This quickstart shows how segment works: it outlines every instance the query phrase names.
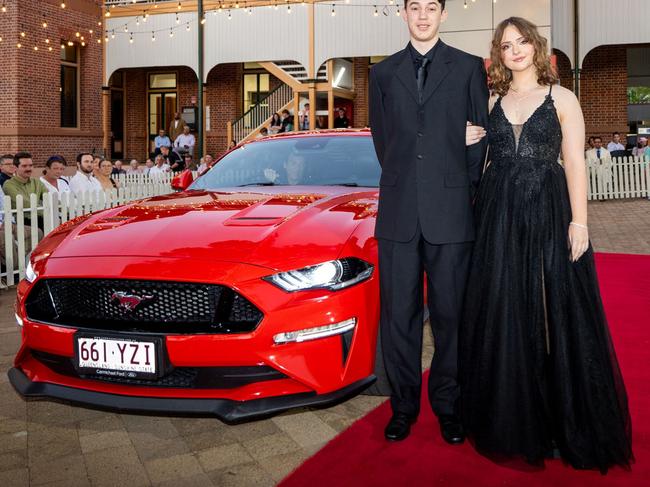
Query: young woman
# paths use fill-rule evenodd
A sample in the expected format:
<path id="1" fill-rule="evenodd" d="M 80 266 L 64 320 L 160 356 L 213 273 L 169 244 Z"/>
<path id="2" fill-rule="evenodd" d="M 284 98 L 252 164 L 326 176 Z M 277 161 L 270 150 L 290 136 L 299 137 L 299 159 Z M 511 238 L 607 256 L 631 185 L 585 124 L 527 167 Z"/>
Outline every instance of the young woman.
<path id="1" fill-rule="evenodd" d="M 56 155 L 50 157 L 46 162 L 46 166 L 43 172 L 44 175 L 40 178 L 43 183 L 49 192 L 54 192 L 59 194 L 70 191 L 70 186 L 68 180 L 63 177 L 66 165 L 66 160 L 61 156 Z"/>
<path id="2" fill-rule="evenodd" d="M 548 457 L 558 454 L 575 468 L 605 471 L 614 464 L 628 467 L 632 460 L 631 429 L 626 393 L 603 311 L 588 232 L 587 211 L 587 185 L 584 154 L 585 127 L 580 106 L 572 92 L 559 86 L 550 62 L 547 43 L 532 23 L 520 18 L 509 18 L 497 26 L 492 44 L 489 74 L 493 94 L 488 129 L 489 157 L 475 205 L 477 233 L 466 296 L 465 315 L 460 333 L 459 359 L 461 392 L 461 416 L 469 437 L 479 451 L 497 461 L 522 459 L 538 466 Z M 562 152 L 563 166 L 557 162 Z"/>
<path id="3" fill-rule="evenodd" d="M 96 176 L 102 187 L 104 191 L 113 189 L 114 188 L 118 189 L 118 184 L 111 176 L 113 168 L 113 163 L 109 160 L 103 159 L 99 164 L 98 168 L 98 172 Z"/>

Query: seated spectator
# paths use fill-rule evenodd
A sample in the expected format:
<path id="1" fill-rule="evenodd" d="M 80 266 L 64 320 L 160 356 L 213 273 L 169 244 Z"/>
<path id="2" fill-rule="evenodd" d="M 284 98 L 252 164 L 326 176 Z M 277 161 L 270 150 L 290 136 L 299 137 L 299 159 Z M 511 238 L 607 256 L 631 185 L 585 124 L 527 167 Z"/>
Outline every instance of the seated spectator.
<path id="1" fill-rule="evenodd" d="M 3 186 L 3 190 L 6 195 L 10 196 L 12 204 L 16 208 L 16 196 L 23 195 L 23 208 L 30 208 L 30 195 L 35 193 L 37 201 L 37 206 L 42 200 L 43 194 L 49 192 L 39 178 L 32 177 L 33 167 L 32 155 L 27 152 L 19 152 L 14 155 L 14 163 L 16 171 L 12 178 L 5 182 Z M 26 212 L 25 217 L 25 225 L 32 225 L 31 220 Z M 42 210 L 39 210 L 39 217 L 42 217 Z"/>
<path id="2" fill-rule="evenodd" d="M 180 154 L 175 151 L 171 151 L 169 147 L 163 146 L 160 155 L 162 155 L 166 163 L 172 171 L 180 171 L 184 166 L 184 161 Z"/>
<path id="3" fill-rule="evenodd" d="M 602 147 L 602 137 L 594 137 L 594 147 L 586 152 L 586 161 L 588 165 L 603 165 L 601 164 L 611 165 L 612 162 L 610 152 L 606 149 Z"/>
<path id="4" fill-rule="evenodd" d="M 607 145 L 607 150 L 611 153 L 617 151 L 625 151 L 625 147 L 621 142 L 621 137 L 619 132 L 615 132 L 611 135 L 613 140 Z"/>
<path id="5" fill-rule="evenodd" d="M 262 127 L 260 130 L 259 134 L 256 137 L 257 139 L 266 137 L 269 133 L 268 129 L 266 127 Z"/>
<path id="6" fill-rule="evenodd" d="M 116 160 L 112 165 L 112 175 L 115 175 L 126 174 L 126 172 L 123 168 L 122 166 L 123 164 L 121 160 Z"/>
<path id="7" fill-rule="evenodd" d="M 184 165 L 182 170 L 188 169 L 194 171 L 192 170 L 196 170 L 196 164 L 190 154 L 185 154 L 183 157 L 183 163 Z M 176 169 L 177 172 L 180 169 Z"/>
<path id="8" fill-rule="evenodd" d="M 293 118 L 288 110 L 284 109 L 281 113 L 282 120 L 280 130 L 279 128 L 278 133 L 281 133 L 293 131 Z"/>
<path id="9" fill-rule="evenodd" d="M 159 155 L 155 157 L 155 164 L 149 171 L 148 175 L 153 178 L 158 178 L 170 172 L 170 167 L 167 163 L 165 158 L 163 154 L 159 154 Z"/>
<path id="10" fill-rule="evenodd" d="M 282 125 L 282 119 L 280 115 L 276 111 L 273 115 L 270 122 L 269 133 L 274 134 L 278 133 Z"/>
<path id="11" fill-rule="evenodd" d="M 202 160 L 202 164 L 198 167 L 197 171 L 199 176 L 203 174 L 205 172 L 212 167 L 213 162 L 213 158 L 210 154 L 206 154 Z"/>
<path id="12" fill-rule="evenodd" d="M 349 120 L 346 116 L 346 110 L 343 106 L 338 109 L 338 115 L 334 120 L 334 128 L 348 128 L 349 126 Z"/>
<path id="13" fill-rule="evenodd" d="M 157 155 L 161 153 L 161 148 L 164 146 L 171 147 L 172 143 L 171 139 L 167 136 L 165 130 L 161 129 L 158 134 L 154 140 L 154 154 Z"/>
<path id="14" fill-rule="evenodd" d="M 229 144 L 228 150 L 230 150 L 236 147 L 237 146 L 237 142 L 233 139 L 232 139 Z"/>
<path id="15" fill-rule="evenodd" d="M 11 154 L 6 154 L 1 157 L 0 162 L 0 188 L 8 180 L 13 176 L 16 170 L 16 166 L 14 164 L 14 156 Z"/>
<path id="16" fill-rule="evenodd" d="M 194 135 L 190 133 L 190 127 L 186 125 L 183 129 L 183 133 L 176 137 L 175 141 L 173 146 L 175 151 L 182 155 L 186 153 L 193 155 L 195 143 L 195 139 Z"/>
<path id="17" fill-rule="evenodd" d="M 637 143 L 637 144 L 633 149 L 631 154 L 635 157 L 642 157 L 644 156 L 647 145 L 647 138 L 643 137 L 639 137 Z"/>
<path id="18" fill-rule="evenodd" d="M 109 159 L 105 159 L 100 162 L 97 178 L 101 186 L 104 191 L 108 190 L 117 189 L 119 186 L 118 182 L 111 177 L 114 173 L 114 169 L 113 164 Z"/>
<path id="19" fill-rule="evenodd" d="M 99 165 L 100 163 L 103 159 L 104 158 L 98 155 L 94 155 L 92 163 L 93 163 L 93 176 L 97 176 L 99 172 Z"/>
<path id="20" fill-rule="evenodd" d="M 91 192 L 102 191 L 102 186 L 95 176 L 93 175 L 94 169 L 94 160 L 97 159 L 91 153 L 79 153 L 76 159 L 78 168 L 77 173 L 70 179 L 70 189 L 78 198 L 87 192 Z"/>
<path id="21" fill-rule="evenodd" d="M 154 165 L 154 163 L 151 158 L 147 158 L 145 163 L 145 167 L 142 174 L 149 175 L 150 170 Z"/>
<path id="22" fill-rule="evenodd" d="M 139 167 L 139 163 L 136 159 L 132 159 L 130 162 L 129 166 L 130 167 L 126 169 L 126 174 L 142 174 L 143 172 L 142 168 Z"/>
<path id="23" fill-rule="evenodd" d="M 59 155 L 55 155 L 48 158 L 41 180 L 49 192 L 59 194 L 70 192 L 70 183 L 63 175 L 67 164 L 65 158 Z"/>
<path id="24" fill-rule="evenodd" d="M 591 136 L 588 138 L 587 145 L 588 143 L 588 148 L 587 150 L 594 148 L 594 138 L 595 137 Z"/>

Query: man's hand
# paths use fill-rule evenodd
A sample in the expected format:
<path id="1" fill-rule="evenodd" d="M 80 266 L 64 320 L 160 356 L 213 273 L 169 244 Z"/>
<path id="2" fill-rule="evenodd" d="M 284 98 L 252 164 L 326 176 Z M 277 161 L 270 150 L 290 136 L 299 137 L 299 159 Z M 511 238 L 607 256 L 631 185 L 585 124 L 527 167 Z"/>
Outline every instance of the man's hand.
<path id="1" fill-rule="evenodd" d="M 486 136 L 486 132 L 484 128 L 479 126 L 472 125 L 468 120 L 466 130 L 466 146 L 470 146 L 475 144 L 479 142 Z"/>
<path id="2" fill-rule="evenodd" d="M 264 175 L 270 182 L 274 182 L 278 179 L 279 175 L 278 172 L 270 168 L 266 168 L 264 171 Z"/>

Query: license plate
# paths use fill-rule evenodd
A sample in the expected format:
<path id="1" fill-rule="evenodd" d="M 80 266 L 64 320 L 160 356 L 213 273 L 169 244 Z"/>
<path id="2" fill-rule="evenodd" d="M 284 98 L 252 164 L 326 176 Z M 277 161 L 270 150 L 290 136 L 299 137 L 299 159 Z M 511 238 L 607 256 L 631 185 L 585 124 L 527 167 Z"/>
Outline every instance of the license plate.
<path id="1" fill-rule="evenodd" d="M 160 374 L 161 341 L 156 339 L 148 340 L 139 338 L 133 339 L 125 337 L 105 337 L 78 335 L 76 341 L 76 355 L 77 368 L 80 373 L 88 373 L 110 377 L 137 378 L 156 377 Z"/>

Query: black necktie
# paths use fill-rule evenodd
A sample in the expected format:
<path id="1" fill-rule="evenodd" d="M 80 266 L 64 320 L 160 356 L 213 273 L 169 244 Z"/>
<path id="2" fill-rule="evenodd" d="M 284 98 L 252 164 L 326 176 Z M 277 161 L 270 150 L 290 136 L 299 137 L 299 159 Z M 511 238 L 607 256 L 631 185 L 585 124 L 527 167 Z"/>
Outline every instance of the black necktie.
<path id="1" fill-rule="evenodd" d="M 601 159 L 601 150 L 599 149 L 597 149 L 597 158 L 600 159 Z"/>
<path id="2" fill-rule="evenodd" d="M 430 60 L 426 57 L 423 57 L 417 71 L 417 86 L 420 104 L 422 102 L 423 94 L 423 88 L 425 80 L 426 74 L 426 66 Z"/>

